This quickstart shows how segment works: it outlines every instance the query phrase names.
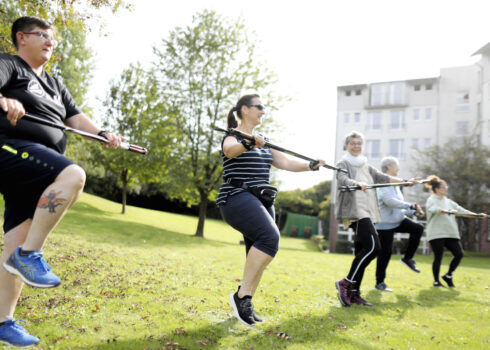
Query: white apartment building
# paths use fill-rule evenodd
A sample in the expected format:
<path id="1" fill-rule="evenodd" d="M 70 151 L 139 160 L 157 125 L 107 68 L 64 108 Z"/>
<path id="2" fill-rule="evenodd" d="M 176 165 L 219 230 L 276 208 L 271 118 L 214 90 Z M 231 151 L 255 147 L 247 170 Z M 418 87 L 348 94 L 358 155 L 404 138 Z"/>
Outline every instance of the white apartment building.
<path id="1" fill-rule="evenodd" d="M 345 152 L 343 148 L 346 134 L 352 131 L 359 131 L 365 136 L 364 153 L 368 158 L 370 164 L 381 170 L 380 162 L 383 157 L 391 155 L 397 157 L 400 162 L 400 177 L 406 178 L 412 176 L 417 172 L 415 158 L 417 152 L 433 145 L 444 145 L 450 138 L 466 136 L 476 137 L 482 145 L 490 147 L 490 42 L 472 54 L 481 56 L 480 60 L 474 64 L 460 67 L 442 68 L 439 76 L 410 80 L 402 80 L 341 86 L 337 87 L 337 110 L 335 163 L 339 161 Z M 424 203 L 428 193 L 420 186 L 403 188 L 406 201 Z M 335 251 L 335 242 L 337 238 L 337 226 L 334 213 L 336 196 L 332 196 L 331 211 L 330 243 L 332 251 Z M 490 236 L 484 242 L 490 252 Z M 331 188 L 336 188 L 335 177 Z"/>
<path id="2" fill-rule="evenodd" d="M 481 60 L 473 65 L 441 69 L 440 76 L 419 79 L 340 86 L 337 89 L 336 151 L 335 160 L 339 161 L 344 153 L 343 146 L 346 134 L 354 130 L 360 132 L 365 136 L 364 153 L 368 158 L 370 164 L 380 169 L 380 162 L 383 157 L 391 155 L 400 160 L 400 177 L 410 177 L 417 172 L 415 158 L 418 150 L 422 150 L 436 144 L 441 145 L 453 137 L 473 135 L 479 139 L 482 144 L 490 145 L 490 43 L 474 53 L 482 55 Z M 409 201 L 420 199 L 422 189 L 415 187 L 405 189 L 405 196 Z"/>

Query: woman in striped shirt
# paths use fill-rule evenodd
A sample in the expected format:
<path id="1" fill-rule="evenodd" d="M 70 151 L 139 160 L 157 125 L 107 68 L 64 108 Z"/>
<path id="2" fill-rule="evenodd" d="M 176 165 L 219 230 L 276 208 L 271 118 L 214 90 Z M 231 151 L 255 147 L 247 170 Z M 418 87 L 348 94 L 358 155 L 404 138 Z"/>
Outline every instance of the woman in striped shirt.
<path id="1" fill-rule="evenodd" d="M 269 185 L 270 179 L 270 166 L 273 165 L 277 168 L 295 172 L 315 170 L 326 163 L 322 160 L 309 163 L 286 157 L 284 154 L 265 145 L 265 138 L 261 135 L 256 134 L 251 142 L 236 135 L 226 134 L 222 142 L 223 174 L 224 182 L 220 189 L 217 200 L 222 215 L 225 221 L 243 234 L 246 247 L 246 260 L 242 282 L 237 291 L 229 297 L 235 316 L 241 322 L 250 326 L 262 321 L 255 313 L 252 303 L 252 298 L 258 286 L 264 270 L 278 252 L 280 232 L 274 220 L 274 205 L 265 205 L 252 193 L 257 186 Z M 245 133 L 253 134 L 255 127 L 261 124 L 261 120 L 265 112 L 262 104 L 259 95 L 244 95 L 231 110 L 228 115 L 228 128 L 235 128 Z"/>

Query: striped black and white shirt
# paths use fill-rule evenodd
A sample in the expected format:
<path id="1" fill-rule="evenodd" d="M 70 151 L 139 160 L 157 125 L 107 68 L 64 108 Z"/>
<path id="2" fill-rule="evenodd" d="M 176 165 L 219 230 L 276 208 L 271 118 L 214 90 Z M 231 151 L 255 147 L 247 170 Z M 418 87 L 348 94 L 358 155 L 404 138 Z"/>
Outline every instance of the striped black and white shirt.
<path id="1" fill-rule="evenodd" d="M 223 178 L 225 182 L 220 187 L 216 202 L 218 206 L 224 205 L 228 197 L 246 190 L 236 187 L 226 182 L 229 178 L 244 182 L 244 183 L 251 187 L 259 185 L 269 185 L 270 181 L 270 169 L 273 159 L 271 151 L 268 146 L 258 148 L 254 148 L 250 151 L 246 151 L 237 157 L 233 158 L 227 158 L 222 150 L 221 153 L 223 164 Z M 224 139 L 228 136 L 233 136 L 240 142 L 244 139 L 237 135 L 226 134 L 223 139 L 221 145 L 223 146 Z"/>

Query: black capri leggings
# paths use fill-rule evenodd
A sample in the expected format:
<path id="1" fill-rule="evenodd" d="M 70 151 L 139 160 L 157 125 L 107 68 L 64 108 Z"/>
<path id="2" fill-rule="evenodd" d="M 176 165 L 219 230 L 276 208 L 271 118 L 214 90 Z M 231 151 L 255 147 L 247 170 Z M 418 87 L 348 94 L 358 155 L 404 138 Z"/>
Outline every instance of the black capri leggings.
<path id="1" fill-rule="evenodd" d="M 246 247 L 247 254 L 252 246 L 273 257 L 275 256 L 279 248 L 280 232 L 274 220 L 275 213 L 273 205 L 269 208 L 265 208 L 261 202 L 254 195 L 246 191 L 228 197 L 226 204 L 222 205 L 220 209 L 223 218 L 228 224 L 243 234 Z"/>
<path id="2" fill-rule="evenodd" d="M 455 270 L 461 261 L 464 255 L 464 253 L 459 239 L 453 238 L 442 238 L 438 239 L 430 240 L 431 247 L 434 253 L 434 259 L 432 267 L 434 277 L 434 281 L 439 281 L 440 268 L 445 247 L 453 254 L 453 258 L 450 263 L 448 273 L 448 275 L 452 275 Z"/>
<path id="3" fill-rule="evenodd" d="M 359 290 L 363 277 L 365 269 L 369 264 L 378 254 L 380 250 L 380 243 L 377 232 L 370 218 L 363 218 L 351 224 L 350 226 L 356 233 L 354 245 L 355 253 L 355 257 L 353 261 L 348 275 L 346 279 L 354 284 L 354 289 Z"/>

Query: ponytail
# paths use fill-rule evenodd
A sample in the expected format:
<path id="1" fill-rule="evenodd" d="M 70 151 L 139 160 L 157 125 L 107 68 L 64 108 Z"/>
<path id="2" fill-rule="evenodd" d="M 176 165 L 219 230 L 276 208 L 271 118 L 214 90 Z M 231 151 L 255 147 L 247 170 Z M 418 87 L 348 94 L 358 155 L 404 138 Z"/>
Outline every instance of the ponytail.
<path id="1" fill-rule="evenodd" d="M 426 179 L 429 179 L 431 181 L 425 184 L 426 187 L 431 189 L 434 194 L 435 192 L 435 190 L 441 186 L 444 181 L 437 176 L 435 175 L 431 175 Z"/>
<path id="2" fill-rule="evenodd" d="M 236 109 L 238 108 L 234 107 L 229 111 L 227 119 L 227 129 L 234 128 L 236 128 L 238 125 L 234 112 L 238 110 Z"/>

